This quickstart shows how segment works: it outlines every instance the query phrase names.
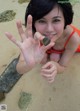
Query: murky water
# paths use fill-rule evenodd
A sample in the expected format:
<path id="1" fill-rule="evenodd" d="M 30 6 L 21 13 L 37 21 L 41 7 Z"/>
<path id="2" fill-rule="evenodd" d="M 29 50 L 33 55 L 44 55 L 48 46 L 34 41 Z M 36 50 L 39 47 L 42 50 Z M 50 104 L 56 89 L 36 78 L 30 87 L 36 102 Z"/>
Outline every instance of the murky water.
<path id="1" fill-rule="evenodd" d="M 10 92 L 5 94 L 6 96 L 6 97 L 2 102 L 1 100 L 0 105 L 5 104 L 7 105 L 7 111 L 23 111 L 19 108 L 18 104 L 20 97 L 21 92 L 31 93 L 31 101 L 29 105 L 27 106 L 29 107 L 23 110 L 26 111 L 80 111 L 80 53 L 76 53 L 73 57 L 69 64 L 68 68 L 66 70 L 63 74 L 58 74 L 55 79 L 54 83 L 50 84 L 40 75 L 40 67 L 42 66 L 38 66 L 29 72 L 23 75 Z M 6 38 L 4 32 L 8 31 L 14 34 L 14 36 L 18 39 L 20 39 L 18 33 L 16 26 L 16 20 L 21 19 L 24 24 L 24 16 L 27 3 L 19 4 L 17 0 L 0 0 L 0 13 L 6 10 L 13 10 L 16 12 L 16 16 L 14 20 L 7 22 L 0 23 L 0 74 L 2 74 L 2 73 L 7 66 L 14 58 L 18 56 L 19 52 L 18 48 Z M 75 24 L 79 29 L 80 27 L 80 14 L 79 12 L 80 8 L 80 4 L 76 4 L 75 6 L 74 4 L 74 9 L 75 13 L 74 20 L 73 24 Z"/>

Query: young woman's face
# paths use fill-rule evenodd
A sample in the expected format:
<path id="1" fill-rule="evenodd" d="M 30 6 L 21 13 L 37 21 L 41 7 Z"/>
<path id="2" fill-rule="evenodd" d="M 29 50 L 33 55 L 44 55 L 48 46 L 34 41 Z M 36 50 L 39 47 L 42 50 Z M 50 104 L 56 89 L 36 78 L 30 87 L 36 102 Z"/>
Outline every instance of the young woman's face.
<path id="1" fill-rule="evenodd" d="M 57 6 L 56 6 L 51 10 L 53 11 L 50 11 L 47 15 L 40 19 L 35 22 L 35 27 L 36 31 L 41 33 L 41 34 L 50 38 L 52 40 L 50 41 L 55 41 L 62 36 L 64 29 L 65 22 L 63 14 L 61 9 Z"/>

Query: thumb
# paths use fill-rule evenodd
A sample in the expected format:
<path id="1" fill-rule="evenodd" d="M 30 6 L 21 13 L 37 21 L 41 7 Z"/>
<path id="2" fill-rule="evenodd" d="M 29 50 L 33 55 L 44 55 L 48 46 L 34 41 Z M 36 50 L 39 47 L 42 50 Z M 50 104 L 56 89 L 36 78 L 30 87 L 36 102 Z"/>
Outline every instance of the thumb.
<path id="1" fill-rule="evenodd" d="M 45 52 L 46 51 L 55 45 L 55 43 L 54 42 L 50 42 L 47 46 L 44 47 Z"/>
<path id="2" fill-rule="evenodd" d="M 34 39 L 37 40 L 41 41 L 42 40 L 46 37 L 42 35 L 38 32 L 37 31 L 34 35 Z"/>

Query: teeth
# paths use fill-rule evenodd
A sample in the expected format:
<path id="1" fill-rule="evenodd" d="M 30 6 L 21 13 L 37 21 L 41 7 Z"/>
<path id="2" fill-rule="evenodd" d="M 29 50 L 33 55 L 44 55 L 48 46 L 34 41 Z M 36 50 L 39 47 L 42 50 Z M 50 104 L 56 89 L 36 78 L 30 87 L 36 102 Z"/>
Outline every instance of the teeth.
<path id="1" fill-rule="evenodd" d="M 48 37 L 51 38 L 57 34 L 58 33 L 53 33 L 51 34 L 47 35 L 49 34 L 43 35 Z"/>
<path id="2" fill-rule="evenodd" d="M 53 34 L 53 35 L 57 35 L 55 34 L 57 33 Z"/>

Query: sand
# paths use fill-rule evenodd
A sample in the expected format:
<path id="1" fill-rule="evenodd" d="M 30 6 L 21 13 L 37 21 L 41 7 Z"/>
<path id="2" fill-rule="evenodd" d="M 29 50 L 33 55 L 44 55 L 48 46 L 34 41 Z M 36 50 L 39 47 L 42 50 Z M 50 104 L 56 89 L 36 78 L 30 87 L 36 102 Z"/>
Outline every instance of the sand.
<path id="1" fill-rule="evenodd" d="M 18 106 L 18 102 L 20 97 L 20 93 L 24 91 L 25 92 L 32 94 L 32 98 L 30 104 L 29 104 L 27 109 L 23 110 L 26 111 L 80 111 L 80 53 L 76 53 L 71 60 L 68 67 L 63 74 L 58 74 L 55 79 L 55 81 L 51 84 L 48 83 L 40 74 L 40 66 L 35 67 L 34 69 L 27 73 L 22 76 L 21 78 L 12 89 L 9 93 L 6 94 L 6 98 L 1 103 L 0 101 L 0 106 L 3 104 L 7 105 L 7 111 L 21 111 L 21 110 Z M 19 49 L 12 43 L 7 39 L 4 33 L 7 31 L 11 32 L 17 39 L 20 39 L 16 26 L 16 20 L 20 19 L 24 24 L 24 16 L 27 3 L 19 4 L 17 0 L 0 0 L 0 13 L 6 10 L 13 10 L 17 13 L 15 19 L 11 21 L 7 22 L 0 23 L 0 74 L 2 74 L 2 73 L 7 66 L 14 58 L 18 56 L 19 52 Z M 80 28 L 80 14 L 79 12 L 80 8 L 80 4 L 76 3 L 74 6 L 74 12 L 75 12 L 73 24 Z M 1 111 L 3 111 L 4 110 L 0 110 Z"/>

